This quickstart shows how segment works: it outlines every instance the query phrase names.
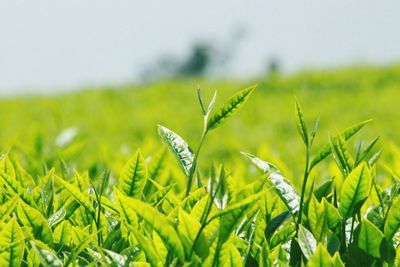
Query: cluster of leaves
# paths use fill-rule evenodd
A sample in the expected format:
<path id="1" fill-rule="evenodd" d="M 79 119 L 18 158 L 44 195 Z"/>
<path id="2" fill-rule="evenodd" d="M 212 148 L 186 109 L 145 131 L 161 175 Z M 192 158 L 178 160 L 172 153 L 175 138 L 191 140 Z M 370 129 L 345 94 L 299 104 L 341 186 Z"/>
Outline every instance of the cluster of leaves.
<path id="1" fill-rule="evenodd" d="M 363 122 L 352 127 L 335 137 L 312 158 L 311 149 L 318 127 L 318 120 L 309 134 L 300 106 L 296 102 L 296 112 L 299 132 L 306 146 L 306 163 L 301 194 L 297 194 L 296 189 L 274 165 L 248 153 L 243 153 L 262 173 L 245 186 L 239 186 L 232 173 L 222 165 L 217 167 L 212 165 L 208 174 L 204 175 L 197 167 L 200 152 L 207 135 L 235 113 L 249 98 L 255 87 L 251 87 L 240 91 L 227 101 L 220 109 L 213 113 L 216 93 L 207 107 L 199 89 L 198 97 L 204 120 L 200 141 L 195 151 L 176 133 L 163 126 L 159 125 L 159 133 L 177 159 L 187 179 L 185 192 L 176 192 L 173 179 L 165 185 L 159 182 L 165 163 L 165 153 L 146 161 L 139 150 L 125 165 L 116 180 L 107 168 L 100 177 L 94 178 L 87 173 L 71 172 L 66 165 L 59 174 L 53 169 L 45 168 L 45 175 L 31 174 L 24 170 L 22 163 L 5 153 L 0 161 L 0 184 L 2 191 L 0 202 L 0 266 L 78 266 L 82 265 L 119 266 L 341 266 L 377 266 L 398 264 L 400 259 L 399 239 L 400 215 L 399 179 L 393 175 L 393 184 L 385 190 L 377 183 L 376 165 L 380 153 L 371 154 L 377 140 L 364 147 L 360 146 L 354 158 L 347 148 L 346 141 L 358 132 L 367 122 Z M 312 170 L 329 155 L 333 155 L 343 177 L 330 179 L 316 188 L 307 185 Z"/>

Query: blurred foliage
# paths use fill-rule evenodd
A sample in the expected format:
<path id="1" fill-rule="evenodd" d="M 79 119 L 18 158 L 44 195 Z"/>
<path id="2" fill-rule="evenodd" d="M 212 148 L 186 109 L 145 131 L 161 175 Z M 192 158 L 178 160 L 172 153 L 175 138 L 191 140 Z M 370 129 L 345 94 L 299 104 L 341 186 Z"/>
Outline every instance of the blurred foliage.
<path id="1" fill-rule="evenodd" d="M 258 87 L 244 110 L 240 111 L 237 117 L 209 135 L 200 158 L 200 170 L 206 171 L 212 162 L 222 163 L 237 176 L 253 170 L 238 152 L 246 150 L 274 163 L 298 186 L 304 164 L 302 140 L 297 137 L 294 110 L 295 96 L 301 102 L 310 119 L 321 115 L 320 128 L 315 143 L 316 150 L 329 141 L 329 136 L 333 136 L 348 127 L 366 119 L 374 119 L 351 143 L 350 151 L 356 151 L 358 140 L 365 140 L 365 145 L 376 136 L 380 136 L 378 149 L 383 148 L 385 162 L 396 172 L 400 172 L 400 151 L 394 144 L 400 144 L 399 126 L 400 70 L 399 65 L 382 68 L 363 67 L 326 71 L 307 71 L 291 75 L 271 74 L 264 78 L 245 80 L 210 81 L 204 78 L 167 80 L 144 85 L 131 85 L 115 88 L 89 88 L 80 92 L 46 96 L 25 96 L 0 100 L 0 120 L 2 124 L 0 135 L 0 147 L 3 152 L 11 149 L 11 156 L 20 157 L 30 171 L 42 171 L 44 165 L 48 168 L 53 166 L 60 167 L 60 158 L 69 166 L 82 170 L 88 169 L 94 174 L 100 173 L 108 165 L 116 175 L 128 158 L 140 147 L 144 155 L 153 156 L 165 147 L 157 134 L 157 124 L 162 124 L 179 133 L 189 144 L 196 145 L 201 135 L 202 115 L 195 96 L 198 83 L 202 87 L 205 99 L 209 101 L 216 89 L 218 93 L 217 107 L 234 92 L 251 84 L 258 83 Z M 331 177 L 337 172 L 333 166 L 323 165 L 327 168 L 319 167 L 315 175 L 323 178 Z M 171 169 L 171 174 L 185 179 L 180 172 Z M 381 163 L 382 170 L 389 171 Z M 311 119 L 307 124 L 312 125 Z"/>

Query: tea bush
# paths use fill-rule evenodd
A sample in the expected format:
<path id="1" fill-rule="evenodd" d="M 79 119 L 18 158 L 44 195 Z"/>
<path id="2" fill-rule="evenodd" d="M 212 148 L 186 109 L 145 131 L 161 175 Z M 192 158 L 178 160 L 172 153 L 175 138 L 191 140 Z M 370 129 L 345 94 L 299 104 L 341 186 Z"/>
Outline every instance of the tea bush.
<path id="1" fill-rule="evenodd" d="M 327 144 L 315 147 L 318 136 L 319 117 L 310 129 L 300 105 L 295 101 L 295 115 L 298 131 L 304 146 L 304 156 L 296 155 L 303 160 L 303 175 L 296 188 L 278 166 L 247 152 L 242 152 L 243 160 L 260 170 L 258 174 L 250 170 L 236 173 L 223 164 L 200 167 L 202 147 L 207 145 L 207 139 L 214 135 L 224 138 L 230 134 L 218 128 L 240 109 L 256 90 L 254 86 L 237 92 L 219 108 L 215 108 L 216 94 L 207 105 L 200 88 L 197 92 L 203 123 L 199 141 L 194 150 L 179 134 L 162 125 L 158 126 L 159 135 L 170 151 L 163 149 L 150 158 L 145 158 L 140 149 L 123 166 L 118 177 L 108 168 L 104 168 L 101 175 L 77 171 L 71 163 L 61 160 L 56 169 L 48 162 L 43 165 L 43 171 L 39 171 L 40 161 L 26 169 L 27 162 L 35 162 L 16 149 L 4 154 L 0 162 L 0 183 L 2 189 L 0 211 L 0 266 L 11 266 L 227 266 L 397 266 L 400 259 L 399 236 L 400 216 L 399 178 L 392 172 L 381 174 L 377 168 L 381 152 L 376 150 L 377 137 L 365 145 L 360 144 L 354 153 L 348 146 L 349 140 L 368 124 L 368 119 L 324 140 Z M 336 165 L 336 175 L 330 178 L 319 177 L 324 171 L 315 171 L 326 160 Z M 58 139 L 58 145 L 63 146 L 75 134 L 71 129 Z M 174 154 L 176 161 L 167 161 L 167 154 Z M 181 175 L 174 174 L 181 170 Z"/>

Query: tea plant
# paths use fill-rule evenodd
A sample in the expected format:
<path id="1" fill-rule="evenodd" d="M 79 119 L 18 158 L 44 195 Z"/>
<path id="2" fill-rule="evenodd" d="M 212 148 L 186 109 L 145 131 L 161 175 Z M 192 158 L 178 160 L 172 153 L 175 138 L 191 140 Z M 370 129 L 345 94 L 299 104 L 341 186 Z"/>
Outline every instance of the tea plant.
<path id="1" fill-rule="evenodd" d="M 207 107 L 199 88 L 198 97 L 203 118 L 203 129 L 194 152 L 182 137 L 164 126 L 158 125 L 159 134 L 175 156 L 186 178 L 186 188 L 182 191 L 172 178 L 165 184 L 160 179 L 165 163 L 165 152 L 147 162 L 140 150 L 124 165 L 117 180 L 108 168 L 98 178 L 71 169 L 64 164 L 60 172 L 45 167 L 45 175 L 25 171 L 21 160 L 6 153 L 0 161 L 0 183 L 2 191 L 0 202 L 0 266 L 247 266 L 394 266 L 399 264 L 400 256 L 399 240 L 400 214 L 399 179 L 393 174 L 391 186 L 383 189 L 378 181 L 376 164 L 381 152 L 373 152 L 378 139 L 372 140 L 366 147 L 360 145 L 354 156 L 348 148 L 347 141 L 364 127 L 369 121 L 362 122 L 329 139 L 327 144 L 315 153 L 313 146 L 318 128 L 319 118 L 309 133 L 301 106 L 296 102 L 295 111 L 299 133 L 305 146 L 305 165 L 300 194 L 275 165 L 246 152 L 241 153 L 262 173 L 244 186 L 240 186 L 233 173 L 222 166 L 211 165 L 208 173 L 198 169 L 201 149 L 208 135 L 240 109 L 255 89 L 254 85 L 238 92 L 215 112 L 216 92 Z M 312 171 L 331 155 L 340 172 L 340 177 L 334 177 L 317 186 Z"/>

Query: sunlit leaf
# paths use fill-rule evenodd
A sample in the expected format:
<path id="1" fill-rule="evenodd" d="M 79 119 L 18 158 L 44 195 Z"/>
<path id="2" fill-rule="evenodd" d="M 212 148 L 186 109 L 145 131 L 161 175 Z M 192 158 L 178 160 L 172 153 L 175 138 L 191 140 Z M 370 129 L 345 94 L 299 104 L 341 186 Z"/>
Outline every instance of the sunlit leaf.
<path id="1" fill-rule="evenodd" d="M 0 232 L 0 266 L 20 266 L 24 255 L 24 236 L 21 228 L 17 222 L 15 217 L 9 221 Z"/>
<path id="2" fill-rule="evenodd" d="M 330 155 L 331 151 L 331 146 L 332 145 L 328 144 L 323 147 L 311 161 L 310 166 L 310 168 L 312 168 L 325 158 Z M 349 139 L 365 126 L 365 125 L 371 121 L 372 120 L 368 120 L 362 122 L 347 129 L 341 134 L 341 137 L 346 141 Z"/>
<path id="3" fill-rule="evenodd" d="M 240 109 L 250 96 L 253 91 L 255 90 L 256 86 L 252 86 L 252 87 L 247 88 L 240 91 L 234 95 L 217 111 L 208 119 L 207 128 L 209 130 L 215 129 L 218 126 Z"/>
<path id="4" fill-rule="evenodd" d="M 161 260 L 155 248 L 153 243 L 141 233 L 137 230 L 135 228 L 131 228 L 131 230 L 135 236 L 138 241 L 139 245 L 145 253 L 147 261 L 149 262 L 152 267 L 157 267 Z"/>
<path id="5" fill-rule="evenodd" d="M 377 258 L 381 257 L 380 256 L 380 248 L 382 240 L 384 237 L 383 233 L 374 225 L 369 221 L 367 220 L 363 220 L 360 225 L 360 230 L 358 240 L 358 244 L 359 248 L 360 248 L 369 254 Z"/>
<path id="6" fill-rule="evenodd" d="M 123 192 L 128 196 L 132 197 L 141 198 L 141 194 L 147 178 L 147 169 L 145 161 L 139 149 L 135 156 L 130 159 L 125 165 L 122 170 L 119 180 L 119 189 Z"/>
<path id="7" fill-rule="evenodd" d="M 295 110 L 297 126 L 298 131 L 303 140 L 305 145 L 308 146 L 309 144 L 309 139 L 308 132 L 306 126 L 306 122 L 305 124 L 304 118 L 300 104 L 296 101 L 295 102 Z"/>
<path id="8" fill-rule="evenodd" d="M 333 262 L 330 255 L 329 254 L 324 246 L 320 243 L 320 245 L 319 243 L 316 250 L 314 253 L 309 259 L 307 266 L 312 267 L 323 267 L 332 266 Z"/>
<path id="9" fill-rule="evenodd" d="M 135 212 L 139 215 L 158 233 L 169 249 L 175 253 L 182 262 L 185 257 L 184 253 L 184 249 L 173 223 L 155 209 L 155 208 L 148 204 L 136 199 L 120 195 L 121 202 L 127 206 L 134 207 Z"/>
<path id="10" fill-rule="evenodd" d="M 345 180 L 343 184 L 340 196 L 340 209 L 341 213 L 345 219 L 351 217 L 354 212 L 359 209 L 368 196 L 370 191 L 371 185 L 371 178 L 369 170 L 367 164 L 361 164 L 352 171 Z"/>
<path id="11" fill-rule="evenodd" d="M 397 197 L 393 203 L 389 211 L 388 212 L 386 220 L 384 227 L 384 233 L 386 238 L 388 239 L 392 239 L 393 237 L 397 232 L 400 227 L 400 197 Z"/>
<path id="12" fill-rule="evenodd" d="M 47 221 L 40 212 L 26 204 L 24 201 L 20 201 L 17 207 L 18 217 L 22 224 L 29 229 L 33 234 L 35 238 L 40 240 L 50 245 L 53 241 L 53 235 L 50 227 Z"/>
<path id="13" fill-rule="evenodd" d="M 75 186 L 63 180 L 63 179 L 56 176 L 56 178 L 57 182 L 61 184 L 64 188 L 66 188 L 71 195 L 77 202 L 84 207 L 86 211 L 94 217 L 95 212 L 93 207 L 91 203 L 89 198 L 84 194 Z"/>

